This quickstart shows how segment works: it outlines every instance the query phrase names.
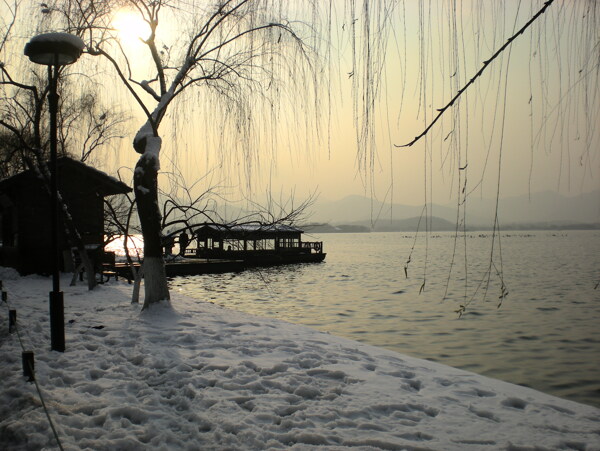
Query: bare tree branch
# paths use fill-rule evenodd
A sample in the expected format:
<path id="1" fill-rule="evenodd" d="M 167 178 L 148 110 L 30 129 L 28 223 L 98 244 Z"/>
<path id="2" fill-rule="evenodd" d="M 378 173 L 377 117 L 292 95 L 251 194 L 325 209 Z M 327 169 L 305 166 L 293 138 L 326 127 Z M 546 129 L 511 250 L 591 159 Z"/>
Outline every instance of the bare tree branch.
<path id="1" fill-rule="evenodd" d="M 135 91 L 130 84 L 128 80 L 123 73 L 119 65 L 113 57 L 101 48 L 96 48 L 92 50 L 88 50 L 90 54 L 95 55 L 102 55 L 112 64 L 118 75 L 121 80 L 146 115 L 147 119 L 151 124 L 156 133 L 157 126 L 152 115 L 144 103 Z"/>

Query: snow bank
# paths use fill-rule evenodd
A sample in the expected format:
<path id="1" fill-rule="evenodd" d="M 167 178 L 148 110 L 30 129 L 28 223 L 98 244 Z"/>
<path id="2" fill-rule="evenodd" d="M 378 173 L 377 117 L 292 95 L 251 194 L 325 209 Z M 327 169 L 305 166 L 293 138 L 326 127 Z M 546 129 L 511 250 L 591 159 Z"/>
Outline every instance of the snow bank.
<path id="1" fill-rule="evenodd" d="M 40 277 L 12 278 L 8 272 L 3 283 L 12 308 L 16 308 L 24 346 L 35 351 L 36 376 L 65 449 L 122 450 L 157 449 L 343 449 L 528 450 L 561 449 L 600 450 L 600 410 L 492 379 L 271 319 L 259 318 L 203 303 L 172 293 L 172 309 L 166 304 L 140 314 L 140 307 L 130 305 L 130 286 L 120 283 L 105 284 L 90 293 L 82 286 L 65 288 L 66 353 L 50 352 L 47 298 L 51 281 Z M 0 319 L 0 449 L 37 449 L 56 446 L 33 384 L 27 383 L 21 373 L 21 349 L 16 334 L 9 335 L 6 313 Z"/>

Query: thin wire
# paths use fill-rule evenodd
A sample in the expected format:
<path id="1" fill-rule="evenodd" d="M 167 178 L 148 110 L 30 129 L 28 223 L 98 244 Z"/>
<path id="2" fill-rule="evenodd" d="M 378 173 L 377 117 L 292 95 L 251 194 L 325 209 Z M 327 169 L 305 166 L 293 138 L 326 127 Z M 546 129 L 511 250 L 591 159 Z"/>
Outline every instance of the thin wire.
<path id="1" fill-rule="evenodd" d="M 61 442 L 53 422 L 51 418 L 42 394 L 41 390 L 34 373 L 34 369 L 30 362 L 27 362 L 32 379 L 35 385 L 44 411 L 49 423 L 57 444 L 61 451 L 64 451 L 64 449 Z M 25 352 L 25 350 L 17 322 L 15 322 L 14 326 L 16 330 L 19 342 L 23 352 Z M 7 296 L 6 302 L 10 310 L 10 304 Z"/>
<path id="2" fill-rule="evenodd" d="M 29 342 L 31 346 L 32 346 L 33 341 L 26 329 L 24 332 L 25 337 Z M 20 296 L 13 293 L 12 292 L 11 297 L 16 299 L 19 300 L 24 298 Z M 10 310 L 10 304 L 8 301 L 8 294 L 7 296 L 7 300 L 5 301 L 9 308 Z M 21 341 L 21 347 L 24 348 L 23 342 Z M 21 338 L 19 334 L 19 340 L 21 340 Z"/>
<path id="3" fill-rule="evenodd" d="M 279 302 L 281 302 L 278 296 L 271 290 L 269 282 L 266 280 L 259 267 L 256 267 L 257 272 L 258 272 L 261 279 L 265 285 L 271 296 L 272 300 Z"/>

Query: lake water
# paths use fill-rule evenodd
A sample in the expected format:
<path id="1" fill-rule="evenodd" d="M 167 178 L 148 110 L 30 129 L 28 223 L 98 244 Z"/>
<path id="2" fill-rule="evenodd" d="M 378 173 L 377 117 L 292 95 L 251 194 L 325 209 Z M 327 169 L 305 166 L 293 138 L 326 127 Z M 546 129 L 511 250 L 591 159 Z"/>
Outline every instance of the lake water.
<path id="1" fill-rule="evenodd" d="M 489 232 L 471 233 L 456 240 L 453 233 L 438 233 L 417 238 L 406 233 L 324 234 L 315 238 L 324 241 L 327 257 L 324 263 L 263 268 L 236 273 L 175 278 L 171 282 L 172 289 L 229 308 L 264 316 L 270 316 L 418 357 L 465 369 L 584 403 L 600 406 L 600 286 L 600 231 L 541 232 L 506 232 L 501 239 L 502 261 L 495 256 L 487 292 L 482 281 L 490 264 L 492 240 Z M 498 275 L 501 271 L 509 293 L 501 307 L 497 307 L 502 285 Z M 469 302 L 462 318 L 454 312 Z M 404 268 L 410 254 L 411 258 L 406 277 Z M 495 253 L 500 249 L 499 242 L 494 241 Z"/>

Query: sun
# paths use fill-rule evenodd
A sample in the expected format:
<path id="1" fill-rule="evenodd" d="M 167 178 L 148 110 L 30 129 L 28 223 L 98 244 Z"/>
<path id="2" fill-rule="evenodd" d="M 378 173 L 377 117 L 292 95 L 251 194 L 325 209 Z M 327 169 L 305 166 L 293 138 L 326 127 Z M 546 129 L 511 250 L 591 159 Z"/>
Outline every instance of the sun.
<path id="1" fill-rule="evenodd" d="M 150 27 L 142 18 L 139 13 L 129 10 L 119 10 L 115 15 L 112 21 L 112 27 L 117 31 L 119 40 L 123 45 L 132 46 L 140 45 L 141 41 L 148 38 L 150 34 Z"/>

